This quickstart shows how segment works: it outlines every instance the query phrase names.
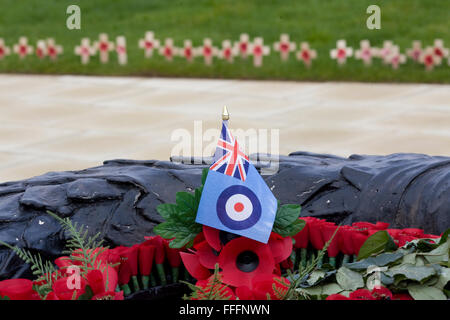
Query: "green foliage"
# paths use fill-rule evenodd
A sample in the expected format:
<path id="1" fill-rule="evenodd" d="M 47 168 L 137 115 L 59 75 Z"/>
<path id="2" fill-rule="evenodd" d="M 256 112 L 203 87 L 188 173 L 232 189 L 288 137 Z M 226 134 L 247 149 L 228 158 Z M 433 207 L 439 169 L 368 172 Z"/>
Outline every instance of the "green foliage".
<path id="1" fill-rule="evenodd" d="M 88 285 L 86 285 L 85 288 L 85 292 L 77 298 L 79 299 L 77 300 L 91 300 L 94 295 L 94 294 L 91 287 Z"/>
<path id="2" fill-rule="evenodd" d="M 4 297 L 0 296 L 0 301 L 4 300 L 3 301 L 9 300 L 11 299 L 7 296 L 2 296 Z"/>
<path id="3" fill-rule="evenodd" d="M 229 300 L 231 297 L 227 296 L 228 292 L 227 290 L 228 286 L 222 283 L 221 278 L 219 271 L 219 265 L 216 263 L 213 277 L 208 280 L 207 286 L 203 288 L 184 281 L 179 281 L 186 284 L 192 291 L 190 295 L 184 295 L 183 298 L 185 300 Z"/>
<path id="4" fill-rule="evenodd" d="M 376 255 L 382 252 L 387 251 L 392 251 L 398 248 L 397 247 L 394 241 L 391 237 L 387 231 L 383 230 L 375 233 L 367 239 L 361 247 L 357 259 L 360 260 L 367 258 L 372 255 Z"/>
<path id="5" fill-rule="evenodd" d="M 279 234 L 284 237 L 293 236 L 295 235 L 303 229 L 306 223 L 304 220 L 298 219 L 300 214 L 301 209 L 301 205 L 291 204 L 286 204 L 282 206 L 278 205 L 277 211 L 272 231 Z"/>

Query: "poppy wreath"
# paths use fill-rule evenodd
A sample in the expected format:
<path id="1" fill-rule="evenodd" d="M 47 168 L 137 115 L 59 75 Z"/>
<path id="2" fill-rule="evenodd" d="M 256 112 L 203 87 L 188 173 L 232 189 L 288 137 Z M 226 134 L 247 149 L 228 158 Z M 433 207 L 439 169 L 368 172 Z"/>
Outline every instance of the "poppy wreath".
<path id="1" fill-rule="evenodd" d="M 11 279 L 0 281 L 0 299 L 26 300 L 121 300 L 134 292 L 181 281 L 191 287 L 192 293 L 184 298 L 198 300 L 211 299 L 270 300 L 283 299 L 373 300 L 449 299 L 450 294 L 449 239 L 450 229 L 438 236 L 427 234 L 420 228 L 391 229 L 388 223 L 356 222 L 349 226 L 339 226 L 331 222 L 313 217 L 300 217 L 300 205 L 279 205 L 272 231 L 267 244 L 213 228 L 196 224 L 195 217 L 203 186 L 191 193 L 177 192 L 175 204 L 162 204 L 156 209 L 166 221 L 153 228 L 156 235 L 147 237 L 140 243 L 130 247 L 120 246 L 111 249 L 104 246 L 98 235 L 88 238 L 83 226 L 78 228 L 67 218 L 61 218 L 50 212 L 73 237 L 66 244 L 68 249 L 65 256 L 57 258 L 54 263 L 44 262 L 23 249 L 0 243 L 14 250 L 18 256 L 31 265 L 32 270 L 37 277 L 34 281 L 27 279 Z M 207 172 L 201 177 L 204 184 Z"/>

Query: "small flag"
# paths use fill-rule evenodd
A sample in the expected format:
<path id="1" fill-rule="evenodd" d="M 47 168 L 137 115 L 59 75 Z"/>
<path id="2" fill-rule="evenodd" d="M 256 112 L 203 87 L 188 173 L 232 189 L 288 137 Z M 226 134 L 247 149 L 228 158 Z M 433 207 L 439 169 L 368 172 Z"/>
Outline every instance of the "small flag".
<path id="1" fill-rule="evenodd" d="M 248 156 L 241 150 L 237 141 L 232 135 L 228 128 L 228 114 L 225 107 L 221 133 L 214 157 L 214 161 L 210 168 L 203 190 L 195 222 L 262 242 L 267 244 L 273 225 L 277 208 L 277 203 L 276 199 L 256 169 L 250 162 Z"/>

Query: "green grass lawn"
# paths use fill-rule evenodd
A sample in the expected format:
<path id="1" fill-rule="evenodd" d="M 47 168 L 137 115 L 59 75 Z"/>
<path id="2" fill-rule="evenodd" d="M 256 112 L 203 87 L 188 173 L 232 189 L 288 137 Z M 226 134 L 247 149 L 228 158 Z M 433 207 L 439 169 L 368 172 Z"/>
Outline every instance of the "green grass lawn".
<path id="1" fill-rule="evenodd" d="M 33 55 L 22 61 L 14 54 L 0 62 L 0 73 L 81 74 L 223 78 L 325 81 L 416 82 L 450 83 L 450 68 L 445 60 L 443 65 L 430 72 L 424 71 L 424 66 L 409 61 L 398 70 L 393 70 L 378 60 L 370 67 L 365 67 L 361 61 L 351 58 L 345 66 L 340 67 L 329 56 L 329 50 L 335 46 L 338 39 L 346 39 L 348 44 L 356 50 L 361 39 L 369 39 L 374 46 L 381 46 L 384 40 L 390 39 L 400 46 L 403 52 L 410 47 L 412 40 L 423 40 L 423 46 L 432 45 L 434 38 L 443 38 L 446 46 L 450 47 L 450 0 L 281 0 L 277 1 L 261 0 L 229 1 L 178 0 L 0 0 L 0 35 L 11 48 L 19 36 L 26 35 L 34 47 L 37 40 L 51 37 L 64 46 L 64 53 L 57 62 L 42 61 Z M 176 46 L 182 46 L 184 39 L 190 38 L 196 46 L 201 44 L 204 37 L 210 37 L 218 47 L 224 39 L 238 40 L 240 33 L 247 32 L 251 38 L 262 35 L 266 44 L 271 44 L 271 56 L 264 58 L 264 65 L 260 68 L 254 68 L 250 59 L 244 60 L 237 58 L 234 64 L 216 60 L 212 66 L 205 66 L 201 57 L 190 65 L 182 58 L 177 58 L 171 63 L 158 55 L 145 60 L 143 50 L 138 48 L 138 39 L 143 37 L 146 30 L 153 30 L 158 38 L 173 37 Z M 79 44 L 82 37 L 97 38 L 100 32 L 107 32 L 112 40 L 118 35 L 125 35 L 127 39 L 129 64 L 125 66 L 119 66 L 114 52 L 112 62 L 106 65 L 100 64 L 96 55 L 87 66 L 81 65 L 79 57 L 73 53 L 74 47 Z M 273 51 L 272 44 L 279 39 L 280 33 L 288 33 L 294 42 L 307 41 L 319 53 L 310 70 L 292 56 L 288 62 L 281 63 L 278 52 Z M 81 30 L 67 30 L 66 25 L 66 7 L 71 4 L 78 4 L 81 8 Z M 366 25 L 366 9 L 371 3 L 381 6 L 381 30 L 367 30 Z"/>

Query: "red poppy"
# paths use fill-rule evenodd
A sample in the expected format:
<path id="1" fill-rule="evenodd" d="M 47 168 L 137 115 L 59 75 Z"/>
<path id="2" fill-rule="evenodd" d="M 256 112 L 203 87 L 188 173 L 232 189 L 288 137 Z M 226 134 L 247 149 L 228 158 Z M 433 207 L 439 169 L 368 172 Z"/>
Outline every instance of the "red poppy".
<path id="1" fill-rule="evenodd" d="M 292 270 L 294 265 L 293 266 L 293 262 L 291 258 L 289 256 L 288 258 L 281 262 L 280 265 L 280 266 L 286 270 L 290 269 L 291 270 Z"/>
<path id="2" fill-rule="evenodd" d="M 119 267 L 118 277 L 118 281 L 119 285 L 126 285 L 129 283 L 131 276 L 131 268 L 129 264 L 121 263 Z"/>
<path id="3" fill-rule="evenodd" d="M 294 246 L 296 249 L 301 248 L 306 248 L 308 247 L 309 239 L 309 225 L 306 223 L 303 229 L 292 238 L 295 240 Z M 299 218 L 301 219 L 306 221 L 306 219 L 304 218 Z"/>
<path id="4" fill-rule="evenodd" d="M 77 300 L 85 291 L 86 282 L 84 278 L 80 276 L 78 284 L 75 280 L 74 284 L 69 277 L 60 278 L 53 283 L 52 288 L 53 291 L 59 300 L 73 300 L 71 299 Z"/>
<path id="5" fill-rule="evenodd" d="M 207 279 L 211 274 L 211 272 L 206 268 L 200 264 L 199 259 L 195 254 L 188 253 L 184 252 L 180 252 L 180 255 L 184 266 L 191 276 L 198 280 L 200 280 Z"/>
<path id="6" fill-rule="evenodd" d="M 195 245 L 201 242 L 205 241 L 205 237 L 203 232 L 201 232 L 194 238 L 193 243 L 193 245 Z"/>
<path id="7" fill-rule="evenodd" d="M 350 300 L 375 300 L 370 291 L 366 289 L 358 289 L 357 291 L 351 292 L 349 296 Z"/>
<path id="8" fill-rule="evenodd" d="M 169 263 L 169 264 L 172 268 L 176 268 L 180 266 L 181 265 L 180 250 L 180 249 L 169 248 L 169 242 L 168 240 L 164 240 L 164 242 L 165 254 Z"/>
<path id="9" fill-rule="evenodd" d="M 438 235 L 426 234 L 422 234 L 424 235 L 420 238 L 425 238 L 425 239 L 427 238 L 432 239 L 436 239 L 442 237 Z"/>
<path id="10" fill-rule="evenodd" d="M 353 244 L 353 234 L 356 232 L 352 227 L 348 226 L 341 226 L 340 229 L 339 247 L 340 251 L 344 253 L 346 255 L 351 255 L 355 254 L 355 252 Z"/>
<path id="11" fill-rule="evenodd" d="M 53 291 L 51 291 L 46 295 L 45 300 L 53 301 L 51 300 L 59 300 L 59 299 Z"/>
<path id="12" fill-rule="evenodd" d="M 218 259 L 219 253 L 211 247 L 207 241 L 204 241 L 194 246 L 196 250 L 196 254 L 198 258 L 200 263 L 205 267 L 209 269 L 214 269 L 216 264 L 217 262 L 218 264 Z"/>
<path id="13" fill-rule="evenodd" d="M 347 297 L 343 295 L 339 294 L 331 294 L 333 295 L 329 295 L 326 299 L 327 300 L 352 300 Z"/>
<path id="14" fill-rule="evenodd" d="M 115 268 L 112 267 L 108 265 L 109 266 L 103 266 L 102 269 L 102 273 L 105 286 L 105 292 L 106 291 L 114 291 L 116 288 L 118 284 L 118 273 Z M 107 288 L 106 285 L 107 285 L 109 286 Z"/>
<path id="15" fill-rule="evenodd" d="M 152 245 L 147 245 L 144 243 L 140 245 L 139 246 L 138 250 L 139 270 L 141 275 L 145 276 L 149 276 L 152 270 L 153 263 L 155 251 L 156 251 L 156 247 Z"/>
<path id="16" fill-rule="evenodd" d="M 198 299 L 194 299 L 197 300 L 202 300 L 206 298 L 205 293 L 206 295 L 210 292 L 211 286 L 211 282 L 213 278 L 213 276 L 210 277 L 210 278 L 202 280 L 197 281 L 196 286 L 201 288 L 204 292 L 204 295 L 201 291 L 199 294 Z M 222 294 L 222 296 L 227 298 L 230 300 L 236 300 L 236 298 L 235 294 L 231 288 L 223 284 L 220 284 L 215 287 L 215 291 L 216 290 Z"/>
<path id="17" fill-rule="evenodd" d="M 0 297 L 4 297 L 6 296 L 11 300 L 32 300 L 33 291 L 32 286 L 33 288 L 33 281 L 26 279 L 9 279 L 7 280 L 0 281 Z"/>
<path id="18" fill-rule="evenodd" d="M 164 239 L 158 235 L 159 236 L 145 237 L 146 241 L 145 240 L 144 244 L 149 245 L 153 245 L 156 247 L 155 256 L 155 263 L 158 264 L 163 264 L 165 259 Z"/>
<path id="19" fill-rule="evenodd" d="M 230 241 L 224 246 L 219 255 L 219 264 L 223 271 L 223 282 L 236 287 L 242 285 L 251 287 L 251 279 L 256 275 L 269 274 L 271 275 L 275 267 L 274 259 L 269 246 L 253 240 L 244 237 L 240 237 Z"/>
<path id="20" fill-rule="evenodd" d="M 104 293 L 105 291 L 105 283 L 103 277 L 103 275 L 101 271 L 97 269 L 93 270 L 90 270 L 86 275 L 86 279 L 94 294 Z"/>
<path id="21" fill-rule="evenodd" d="M 398 294 L 393 294 L 393 295 L 392 299 L 395 300 L 414 300 L 409 294 L 405 293 L 402 293 Z"/>
<path id="22" fill-rule="evenodd" d="M 138 252 L 139 246 L 135 245 L 131 247 L 125 247 L 120 251 L 120 255 L 122 260 L 122 262 L 120 263 L 127 264 L 130 266 L 131 275 L 135 277 L 138 273 Z"/>
<path id="23" fill-rule="evenodd" d="M 276 275 L 281 276 L 282 272 L 281 274 L 281 268 L 280 264 L 276 264 L 275 267 L 274 271 L 272 272 Z"/>
<path id="24" fill-rule="evenodd" d="M 256 300 L 267 300 L 267 295 L 269 294 L 271 300 L 279 300 L 283 299 L 289 288 L 290 282 L 285 278 L 276 275 L 264 274 L 257 274 L 252 280 L 252 288 L 253 294 Z M 273 289 L 275 284 L 276 291 Z"/>
<path id="25" fill-rule="evenodd" d="M 328 223 L 326 224 L 322 224 L 321 227 L 322 235 L 324 243 L 328 242 L 334 234 L 334 237 L 328 247 L 327 250 L 329 257 L 336 257 L 339 253 L 339 243 L 340 233 L 339 229 L 336 233 L 337 226 L 334 224 Z"/>
<path id="26" fill-rule="evenodd" d="M 375 286 L 371 292 L 372 296 L 377 300 L 392 300 L 393 296 L 391 291 L 385 287 L 381 286 L 377 286 L 376 288 Z"/>
<path id="27" fill-rule="evenodd" d="M 67 268 L 74 265 L 74 264 L 71 258 L 67 256 L 63 256 L 54 260 L 55 263 L 59 268 L 60 269 L 61 273 L 65 274 Z"/>
<path id="28" fill-rule="evenodd" d="M 361 231 L 373 230 L 377 230 L 378 231 L 387 229 L 389 225 L 389 223 L 382 222 L 378 222 L 375 224 L 367 222 L 356 222 L 352 224 L 352 228 L 353 227 L 360 230 Z"/>
<path id="29" fill-rule="evenodd" d="M 285 260 L 291 255 L 292 251 L 293 244 L 292 242 L 292 238 L 288 237 L 283 237 L 280 235 L 276 233 L 272 232 L 269 239 L 268 244 L 272 252 L 273 257 L 275 263 L 279 263 Z"/>
<path id="30" fill-rule="evenodd" d="M 214 250 L 219 251 L 221 250 L 222 246 L 219 236 L 219 230 L 208 226 L 203 225 L 203 233 L 205 238 L 208 243 Z"/>
<path id="31" fill-rule="evenodd" d="M 101 293 L 95 295 L 90 299 L 92 300 L 124 300 L 124 298 L 123 291 L 118 292 L 112 291 L 109 291 Z"/>
<path id="32" fill-rule="evenodd" d="M 247 286 L 240 286 L 235 289 L 236 295 L 239 299 L 240 300 L 255 300 L 255 297 L 252 290 Z"/>

